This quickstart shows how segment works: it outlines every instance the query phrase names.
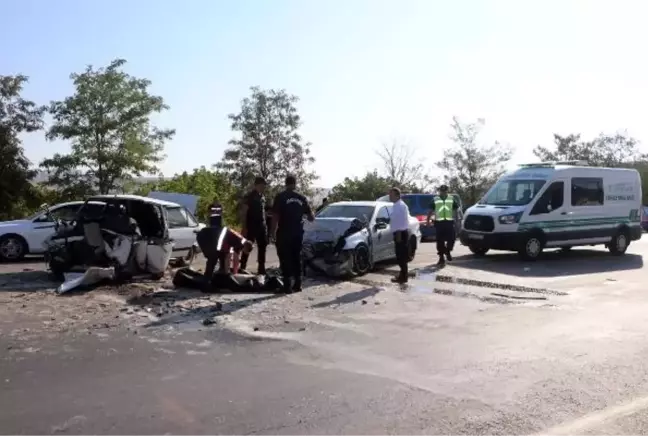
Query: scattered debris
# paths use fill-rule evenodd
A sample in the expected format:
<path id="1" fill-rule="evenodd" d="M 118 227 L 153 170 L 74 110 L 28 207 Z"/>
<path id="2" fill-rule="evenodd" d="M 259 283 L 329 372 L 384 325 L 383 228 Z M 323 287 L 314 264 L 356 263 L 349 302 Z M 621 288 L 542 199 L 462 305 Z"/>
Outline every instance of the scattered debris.
<path id="1" fill-rule="evenodd" d="M 217 322 L 212 318 L 205 318 L 204 320 L 203 318 L 202 324 L 205 326 L 207 326 L 215 324 Z"/>

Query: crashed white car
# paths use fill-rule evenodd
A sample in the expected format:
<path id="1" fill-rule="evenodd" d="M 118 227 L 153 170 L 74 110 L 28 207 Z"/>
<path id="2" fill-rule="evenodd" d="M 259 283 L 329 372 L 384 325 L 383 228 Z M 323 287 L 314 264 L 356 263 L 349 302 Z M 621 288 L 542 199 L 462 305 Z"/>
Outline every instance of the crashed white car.
<path id="1" fill-rule="evenodd" d="M 312 223 L 305 223 L 302 253 L 302 257 L 305 267 L 330 276 L 361 275 L 371 270 L 376 262 L 395 259 L 395 247 L 390 222 L 390 218 L 393 204 L 389 202 L 373 201 L 354 201 L 332 203 L 319 212 Z M 409 259 L 413 259 L 421 239 L 420 225 L 417 219 L 410 216 L 410 224 Z"/>

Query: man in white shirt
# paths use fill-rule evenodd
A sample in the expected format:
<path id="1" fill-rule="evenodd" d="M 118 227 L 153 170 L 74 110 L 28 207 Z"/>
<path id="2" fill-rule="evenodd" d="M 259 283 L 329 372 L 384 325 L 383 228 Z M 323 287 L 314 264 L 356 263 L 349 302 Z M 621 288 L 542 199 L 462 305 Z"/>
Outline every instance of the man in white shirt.
<path id="1" fill-rule="evenodd" d="M 401 193 L 399 188 L 394 187 L 390 190 L 389 195 L 390 201 L 394 202 L 390 219 L 390 226 L 393 233 L 395 245 L 395 252 L 400 271 L 398 276 L 393 278 L 391 282 L 400 283 L 407 283 L 408 279 L 408 268 L 409 244 L 409 209 L 406 203 L 401 200 Z"/>

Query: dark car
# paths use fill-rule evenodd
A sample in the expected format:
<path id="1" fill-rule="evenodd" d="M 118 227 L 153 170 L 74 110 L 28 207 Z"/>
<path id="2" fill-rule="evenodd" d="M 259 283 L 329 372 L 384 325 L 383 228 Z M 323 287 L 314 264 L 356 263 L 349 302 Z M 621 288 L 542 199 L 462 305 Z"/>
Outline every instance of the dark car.
<path id="1" fill-rule="evenodd" d="M 422 240 L 436 240 L 436 231 L 434 225 L 427 226 L 427 216 L 430 210 L 435 194 L 402 194 L 401 197 L 403 201 L 407 204 L 410 212 L 410 215 L 418 219 L 422 236 Z M 457 234 L 461 229 L 461 222 L 463 218 L 463 205 L 460 198 L 457 194 L 449 194 L 454 197 L 454 201 L 459 204 L 459 215 L 456 222 L 457 230 L 456 228 Z M 389 196 L 384 196 L 377 199 L 377 201 L 389 201 Z"/>
<path id="2" fill-rule="evenodd" d="M 644 231 L 648 231 L 648 206 L 643 206 L 641 212 L 641 226 Z"/>

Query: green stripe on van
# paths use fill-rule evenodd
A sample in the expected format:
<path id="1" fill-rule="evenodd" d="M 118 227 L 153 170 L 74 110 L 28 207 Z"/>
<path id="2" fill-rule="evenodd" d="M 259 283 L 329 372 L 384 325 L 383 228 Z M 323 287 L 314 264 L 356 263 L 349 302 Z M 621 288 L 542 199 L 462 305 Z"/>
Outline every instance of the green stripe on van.
<path id="1" fill-rule="evenodd" d="M 628 224 L 632 221 L 627 216 L 625 217 L 588 218 L 556 220 L 552 221 L 526 222 L 519 224 L 521 229 L 532 227 L 547 228 L 581 227 L 590 226 L 602 226 L 622 224 Z"/>

